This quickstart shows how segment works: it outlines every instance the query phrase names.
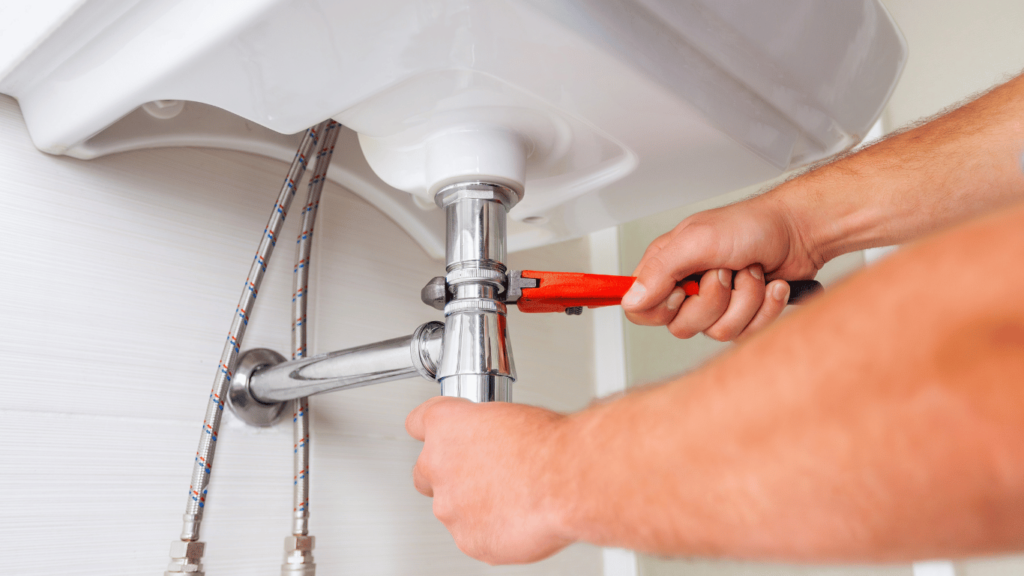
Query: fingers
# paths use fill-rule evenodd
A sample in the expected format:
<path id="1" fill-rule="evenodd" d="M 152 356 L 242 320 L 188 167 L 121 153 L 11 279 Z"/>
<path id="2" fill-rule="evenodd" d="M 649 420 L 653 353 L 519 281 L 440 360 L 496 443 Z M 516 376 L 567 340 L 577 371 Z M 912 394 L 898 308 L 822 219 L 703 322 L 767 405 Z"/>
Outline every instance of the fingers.
<path id="1" fill-rule="evenodd" d="M 734 279 L 734 285 L 727 310 L 708 328 L 703 331 L 708 337 L 720 341 L 730 341 L 739 336 L 755 316 L 765 298 L 765 285 L 763 272 L 760 265 L 753 265 L 737 273 Z"/>
<path id="2" fill-rule="evenodd" d="M 774 280 L 765 287 L 765 295 L 760 307 L 755 316 L 736 338 L 743 338 L 760 330 L 775 320 L 784 310 L 789 300 L 790 290 L 788 283 L 784 280 Z"/>
<path id="3" fill-rule="evenodd" d="M 425 438 L 424 447 L 412 471 L 414 488 L 420 493 L 431 498 L 434 514 L 450 531 L 457 545 L 469 555 L 490 563 L 519 563 L 540 560 L 569 544 L 551 518 L 558 518 L 547 494 L 551 462 L 560 457 L 546 453 L 561 449 L 561 444 L 555 441 L 558 421 L 564 420 L 564 416 L 543 409 L 500 403 L 481 405 L 454 398 L 434 398 L 414 410 L 407 419 L 407 428 L 412 436 Z M 501 486 L 499 499 L 495 497 L 495 486 Z"/>
<path id="4" fill-rule="evenodd" d="M 442 408 L 446 406 L 451 407 L 468 401 L 458 398 L 434 397 L 429 399 L 413 410 L 406 419 L 406 431 L 417 440 L 426 441 L 429 429 L 447 415 L 442 414 L 439 418 L 434 416 L 440 412 L 451 412 Z M 426 496 L 433 497 L 433 485 L 429 478 L 430 462 L 428 451 L 430 445 L 428 444 L 421 453 L 413 470 L 414 485 L 417 491 Z"/>
<path id="5" fill-rule="evenodd" d="M 669 293 L 668 297 L 652 308 L 642 312 L 636 313 L 624 309 L 625 314 L 628 319 L 635 324 L 649 326 L 661 326 L 669 324 L 676 315 L 686 296 L 683 288 L 677 286 Z"/>
<path id="6" fill-rule="evenodd" d="M 729 305 L 732 289 L 732 271 L 724 269 L 706 271 L 700 282 L 699 293 L 686 299 L 682 304 L 674 319 L 668 325 L 669 331 L 678 338 L 689 338 L 709 328 L 725 313 Z"/>
<path id="7" fill-rule="evenodd" d="M 628 292 L 623 297 L 621 303 L 624 312 L 630 321 L 639 325 L 667 325 L 675 316 L 686 294 L 675 284 L 689 273 L 680 275 L 663 262 L 660 251 L 649 259 Z"/>
<path id="8" fill-rule="evenodd" d="M 766 287 L 762 268 L 758 263 L 736 273 L 734 278 L 732 272 L 726 269 L 710 270 L 702 276 L 698 295 L 687 298 L 682 288 L 675 286 L 667 297 L 651 308 L 640 312 L 625 310 L 628 320 L 641 325 L 666 325 L 672 334 L 680 338 L 689 338 L 701 332 L 718 341 L 730 341 L 755 332 L 774 321 L 784 310 L 789 298 L 789 285 L 783 280 L 774 281 Z"/>

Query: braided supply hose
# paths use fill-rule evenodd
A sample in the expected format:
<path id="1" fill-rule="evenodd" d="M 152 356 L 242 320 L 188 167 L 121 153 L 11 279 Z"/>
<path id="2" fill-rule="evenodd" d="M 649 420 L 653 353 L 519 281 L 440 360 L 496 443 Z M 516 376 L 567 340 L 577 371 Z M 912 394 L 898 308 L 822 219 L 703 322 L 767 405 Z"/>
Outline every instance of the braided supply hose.
<path id="1" fill-rule="evenodd" d="M 292 360 L 308 356 L 307 337 L 307 314 L 309 290 L 309 275 L 314 227 L 321 194 L 340 129 L 340 124 L 331 121 L 325 131 L 318 149 L 312 177 L 309 181 L 307 201 L 303 209 L 301 230 L 296 241 L 296 258 L 293 276 L 294 286 L 292 301 Z M 313 559 L 314 537 L 308 535 L 309 501 L 309 452 L 310 448 L 308 406 L 308 398 L 304 397 L 293 401 L 293 517 L 291 533 L 285 540 L 285 553 L 281 571 L 282 576 L 314 576 L 315 564 Z"/>
<path id="2" fill-rule="evenodd" d="M 308 356 L 307 339 L 307 319 L 310 261 L 315 221 L 322 191 L 341 125 L 332 121 L 327 127 L 318 151 L 313 174 L 308 186 L 308 196 L 303 211 L 302 228 L 297 240 L 296 261 L 294 272 L 294 291 L 292 301 L 292 360 Z M 294 473 L 292 534 L 296 536 L 308 535 L 309 444 L 308 398 L 304 397 L 293 401 Z"/>
<path id="3" fill-rule="evenodd" d="M 199 540 L 200 527 L 216 448 L 216 444 L 228 387 L 253 306 L 274 248 L 296 190 L 319 139 L 331 121 L 325 121 L 310 129 L 305 133 L 290 167 L 262 237 L 250 270 L 230 328 L 209 399 L 205 419 L 195 460 L 181 537 L 183 542 L 195 542 Z M 181 571 L 200 572 L 186 569 Z"/>

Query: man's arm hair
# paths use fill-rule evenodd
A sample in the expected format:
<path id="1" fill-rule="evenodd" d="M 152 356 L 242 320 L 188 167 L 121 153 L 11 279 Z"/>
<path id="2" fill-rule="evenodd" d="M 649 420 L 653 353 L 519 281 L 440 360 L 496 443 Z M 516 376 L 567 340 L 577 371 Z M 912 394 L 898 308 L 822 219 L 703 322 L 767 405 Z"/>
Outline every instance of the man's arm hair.
<path id="1" fill-rule="evenodd" d="M 1024 174 L 1021 170 L 1021 157 L 1024 152 L 1024 74 L 1003 84 L 973 96 L 934 115 L 900 128 L 872 145 L 828 159 L 788 179 L 765 195 L 784 205 L 822 264 L 835 256 L 865 248 L 902 243 L 1014 203 L 1024 198 Z"/>

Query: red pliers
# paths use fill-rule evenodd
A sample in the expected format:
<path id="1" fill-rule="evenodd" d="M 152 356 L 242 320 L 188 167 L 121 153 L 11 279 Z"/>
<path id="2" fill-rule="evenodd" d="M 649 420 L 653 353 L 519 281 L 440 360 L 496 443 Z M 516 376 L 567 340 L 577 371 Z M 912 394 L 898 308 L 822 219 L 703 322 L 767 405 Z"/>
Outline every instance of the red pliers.
<path id="1" fill-rule="evenodd" d="M 550 272 L 526 270 L 509 272 L 509 286 L 505 296 L 506 304 L 517 304 L 520 311 L 528 313 L 555 312 L 565 312 L 569 314 L 580 314 L 583 307 L 593 308 L 620 304 L 622 298 L 635 281 L 635 277 L 562 272 Z M 789 304 L 799 304 L 814 294 L 823 290 L 822 284 L 814 280 L 788 281 L 790 288 Z M 702 273 L 686 277 L 678 283 L 689 297 L 699 293 L 699 283 Z"/>

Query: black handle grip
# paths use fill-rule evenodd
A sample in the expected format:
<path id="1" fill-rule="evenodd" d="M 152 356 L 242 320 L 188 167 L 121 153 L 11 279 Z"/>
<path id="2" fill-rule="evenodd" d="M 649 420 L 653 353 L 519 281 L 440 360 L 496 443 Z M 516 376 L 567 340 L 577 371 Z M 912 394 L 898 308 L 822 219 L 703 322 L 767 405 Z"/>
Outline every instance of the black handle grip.
<path id="1" fill-rule="evenodd" d="M 790 295 L 788 304 L 792 305 L 801 304 L 808 298 L 823 291 L 824 289 L 821 283 L 815 280 L 798 280 L 794 281 L 787 281 L 790 287 Z"/>

